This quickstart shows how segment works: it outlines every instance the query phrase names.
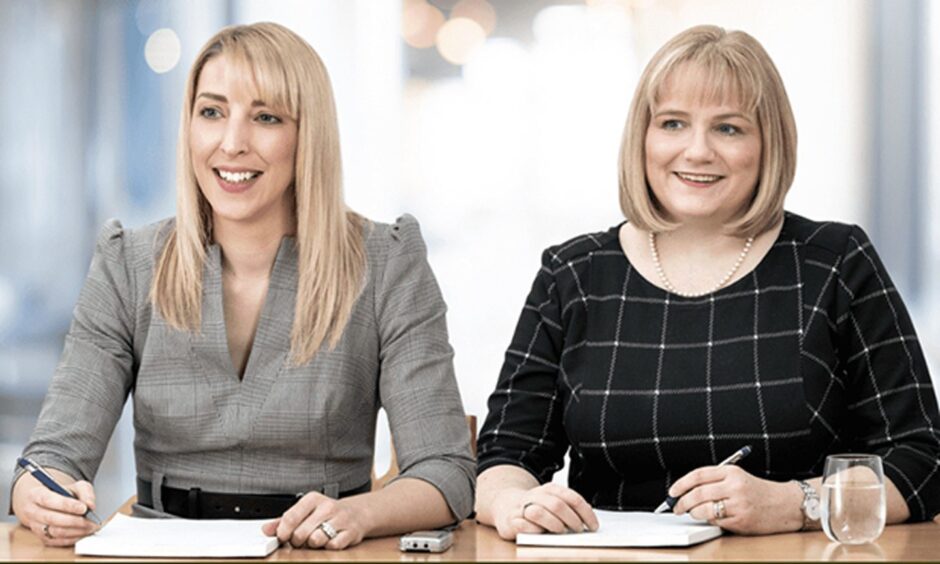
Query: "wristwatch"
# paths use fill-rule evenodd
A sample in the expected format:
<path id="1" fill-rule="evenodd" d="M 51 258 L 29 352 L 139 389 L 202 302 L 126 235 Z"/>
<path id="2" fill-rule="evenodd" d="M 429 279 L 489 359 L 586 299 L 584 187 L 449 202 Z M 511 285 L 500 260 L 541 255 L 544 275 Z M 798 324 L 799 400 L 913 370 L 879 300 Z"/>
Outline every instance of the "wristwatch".
<path id="1" fill-rule="evenodd" d="M 805 481 L 801 480 L 796 480 L 804 495 L 802 504 L 803 520 L 803 525 L 801 530 L 809 530 L 815 528 L 820 518 L 820 500 L 817 491 Z"/>

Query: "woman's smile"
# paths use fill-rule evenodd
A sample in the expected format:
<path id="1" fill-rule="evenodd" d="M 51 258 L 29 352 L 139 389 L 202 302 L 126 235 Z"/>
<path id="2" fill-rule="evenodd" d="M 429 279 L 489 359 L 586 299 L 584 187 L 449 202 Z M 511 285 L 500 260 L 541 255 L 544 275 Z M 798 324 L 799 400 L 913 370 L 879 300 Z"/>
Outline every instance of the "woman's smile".
<path id="1" fill-rule="evenodd" d="M 724 178 L 724 176 L 718 175 L 682 172 L 674 172 L 675 176 L 679 178 L 684 184 L 697 188 L 707 188 L 712 186 Z"/>
<path id="2" fill-rule="evenodd" d="M 215 174 L 217 182 L 222 189 L 229 193 L 240 193 L 248 190 L 253 186 L 263 173 L 259 171 L 243 169 L 236 169 L 215 167 L 213 171 Z"/>

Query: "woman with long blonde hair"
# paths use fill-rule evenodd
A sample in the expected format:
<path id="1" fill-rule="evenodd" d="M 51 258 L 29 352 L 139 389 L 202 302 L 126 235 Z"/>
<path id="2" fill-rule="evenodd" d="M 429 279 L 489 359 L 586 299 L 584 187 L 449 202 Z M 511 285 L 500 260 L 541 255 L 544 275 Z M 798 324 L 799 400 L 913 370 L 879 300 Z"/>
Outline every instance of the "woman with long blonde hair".
<path id="1" fill-rule="evenodd" d="M 389 225 L 369 221 L 346 208 L 342 197 L 339 137 L 331 86 L 322 61 L 305 41 L 281 25 L 264 23 L 225 28 L 207 42 L 189 72 L 180 124 L 176 217 L 133 231 L 112 220 L 104 227 L 50 391 L 24 456 L 41 465 L 77 495 L 77 501 L 52 493 L 22 471 L 14 478 L 13 509 L 20 521 L 49 545 L 68 546 L 95 528 L 82 514 L 95 505 L 92 481 L 128 394 L 133 394 L 138 514 L 192 518 L 272 518 L 263 531 L 295 546 L 346 548 L 368 537 L 442 526 L 467 517 L 472 507 L 474 476 L 468 432 L 454 375 L 445 322 L 446 308 L 426 258 L 426 250 L 416 221 L 408 215 Z M 402 475 L 383 489 L 370 492 L 376 413 L 380 407 L 387 411 Z"/>

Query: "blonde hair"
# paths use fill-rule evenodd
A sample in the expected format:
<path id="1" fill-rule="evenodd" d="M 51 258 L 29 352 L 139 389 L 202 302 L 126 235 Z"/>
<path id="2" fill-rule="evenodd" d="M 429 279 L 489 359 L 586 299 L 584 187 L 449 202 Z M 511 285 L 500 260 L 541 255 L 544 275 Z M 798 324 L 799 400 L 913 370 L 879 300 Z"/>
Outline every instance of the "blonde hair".
<path id="1" fill-rule="evenodd" d="M 703 79 L 699 95 L 710 100 L 737 100 L 747 112 L 755 112 L 761 133 L 762 149 L 759 179 L 754 196 L 747 210 L 727 226 L 729 232 L 745 237 L 757 235 L 769 229 L 782 219 L 784 200 L 795 175 L 797 136 L 795 122 L 785 88 L 775 65 L 758 41 L 743 31 L 727 32 L 720 27 L 703 25 L 691 28 L 674 37 L 657 52 L 644 70 L 637 86 L 623 133 L 620 155 L 620 204 L 625 217 L 642 230 L 655 232 L 668 231 L 679 226 L 665 217 L 648 185 L 645 169 L 645 138 L 651 119 L 651 109 L 659 99 L 664 86 L 680 66 L 688 64 L 700 72 Z"/>
<path id="2" fill-rule="evenodd" d="M 203 274 L 212 227 L 212 209 L 197 184 L 190 153 L 189 133 L 198 79 L 207 61 L 222 54 L 249 72 L 260 95 L 273 109 L 291 115 L 298 127 L 293 189 L 298 259 L 298 284 L 291 338 L 291 358 L 297 365 L 310 361 L 325 342 L 333 349 L 341 336 L 362 287 L 365 268 L 364 234 L 365 219 L 348 209 L 343 201 L 339 137 L 334 100 L 327 70 L 312 47 L 292 31 L 273 22 L 223 28 L 203 46 L 188 75 L 180 121 L 177 156 L 177 218 L 156 265 L 150 296 L 154 308 L 176 329 L 194 331 L 201 327 Z"/>

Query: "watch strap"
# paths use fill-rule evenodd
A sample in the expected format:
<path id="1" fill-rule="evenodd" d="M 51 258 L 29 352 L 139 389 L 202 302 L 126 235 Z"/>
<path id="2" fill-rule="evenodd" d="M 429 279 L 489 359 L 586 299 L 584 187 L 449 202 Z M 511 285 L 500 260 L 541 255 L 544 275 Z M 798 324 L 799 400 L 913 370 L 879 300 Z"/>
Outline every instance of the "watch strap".
<path id="1" fill-rule="evenodd" d="M 816 489 L 803 480 L 795 480 L 803 492 L 803 500 L 801 505 L 801 509 L 803 514 L 803 524 L 801 530 L 810 530 L 817 529 L 820 523 L 819 519 L 820 499 Z M 812 507 L 816 511 L 811 511 Z"/>

